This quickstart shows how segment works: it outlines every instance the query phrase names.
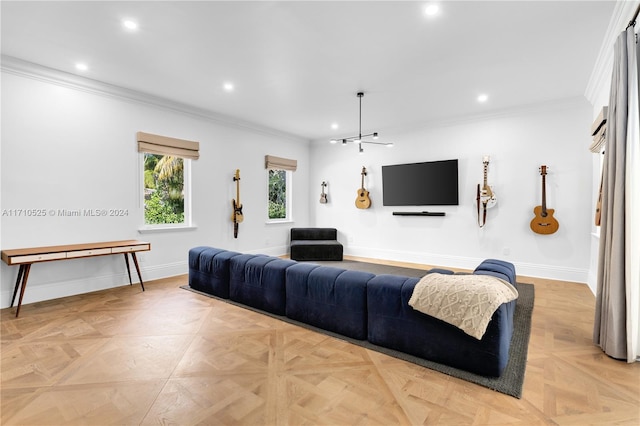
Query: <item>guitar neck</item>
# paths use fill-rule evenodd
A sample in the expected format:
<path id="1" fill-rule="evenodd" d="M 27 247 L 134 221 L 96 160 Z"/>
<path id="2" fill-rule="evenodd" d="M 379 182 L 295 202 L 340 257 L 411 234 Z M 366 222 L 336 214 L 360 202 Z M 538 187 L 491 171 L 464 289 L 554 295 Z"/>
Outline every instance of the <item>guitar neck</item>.
<path id="1" fill-rule="evenodd" d="M 236 175 L 235 173 L 234 179 L 236 182 L 236 197 L 237 201 L 236 202 L 237 206 L 239 206 L 241 205 L 240 198 L 240 177 L 239 170 L 236 170 Z"/>
<path id="2" fill-rule="evenodd" d="M 484 175 L 483 186 L 485 189 L 487 186 L 487 175 L 488 163 L 485 162 L 483 168 Z"/>
<path id="3" fill-rule="evenodd" d="M 542 175 L 542 201 L 541 206 L 542 208 L 542 212 L 546 214 L 546 175 Z"/>

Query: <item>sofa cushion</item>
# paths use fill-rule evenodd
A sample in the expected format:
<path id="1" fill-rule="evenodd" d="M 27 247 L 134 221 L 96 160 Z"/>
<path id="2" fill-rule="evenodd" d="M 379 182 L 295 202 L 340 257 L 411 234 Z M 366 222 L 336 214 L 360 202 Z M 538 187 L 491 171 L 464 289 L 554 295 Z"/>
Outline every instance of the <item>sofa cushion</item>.
<path id="1" fill-rule="evenodd" d="M 188 256 L 189 270 L 189 286 L 194 289 L 200 291 L 219 297 L 225 298 L 229 298 L 229 282 L 230 278 L 229 265 L 230 259 L 236 256 L 240 255 L 240 253 L 217 248 L 200 246 L 191 249 Z"/>
<path id="2" fill-rule="evenodd" d="M 320 260 L 337 261 L 343 260 L 343 245 L 334 240 L 295 240 L 291 242 L 290 253 L 290 258 L 294 260 L 305 261 L 316 261 Z"/>
<path id="3" fill-rule="evenodd" d="M 311 264 L 297 264 L 288 268 L 286 272 L 286 314 L 289 318 L 360 340 L 365 340 L 367 336 L 366 288 L 367 282 L 376 275 L 359 271 L 350 271 L 338 268 L 322 266 Z"/>
<path id="4" fill-rule="evenodd" d="M 298 240 L 337 240 L 337 228 L 291 228 L 290 233 L 291 241 Z"/>
<path id="5" fill-rule="evenodd" d="M 288 267 L 296 264 L 296 262 L 263 255 L 244 255 L 232 260 L 230 287 L 230 299 L 249 306 L 279 315 L 285 315 L 285 272 Z"/>
<path id="6" fill-rule="evenodd" d="M 515 267 L 512 263 L 496 259 L 486 259 L 477 266 L 473 273 L 480 275 L 491 275 L 502 279 L 514 285 L 516 282 L 516 276 Z"/>

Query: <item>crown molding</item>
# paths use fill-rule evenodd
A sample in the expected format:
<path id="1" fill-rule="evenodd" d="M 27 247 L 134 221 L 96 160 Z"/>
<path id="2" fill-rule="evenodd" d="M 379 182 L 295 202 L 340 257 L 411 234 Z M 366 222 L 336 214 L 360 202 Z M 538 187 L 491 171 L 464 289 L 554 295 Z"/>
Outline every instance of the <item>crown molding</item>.
<path id="1" fill-rule="evenodd" d="M 208 121 L 225 126 L 290 140 L 308 142 L 306 138 L 261 125 L 211 111 L 195 107 L 168 99 L 76 75 L 10 56 L 2 55 L 0 68 L 3 72 L 96 95 L 127 101 L 154 107 Z"/>
<path id="2" fill-rule="evenodd" d="M 611 81 L 611 74 L 613 66 L 613 47 L 618 36 L 627 26 L 640 2 L 636 1 L 617 1 L 598 55 L 584 94 L 587 99 L 593 106 L 597 100 L 598 94 L 607 89 Z"/>

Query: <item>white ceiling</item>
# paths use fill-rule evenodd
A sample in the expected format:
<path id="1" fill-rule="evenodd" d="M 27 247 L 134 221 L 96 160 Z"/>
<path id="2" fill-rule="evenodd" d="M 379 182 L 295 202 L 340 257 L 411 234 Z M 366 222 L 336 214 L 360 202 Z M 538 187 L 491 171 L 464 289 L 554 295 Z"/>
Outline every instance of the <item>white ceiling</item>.
<path id="1" fill-rule="evenodd" d="M 384 134 L 430 122 L 583 95 L 616 3 L 611 1 L 440 1 L 440 15 L 428 18 L 423 12 L 426 2 L 410 1 L 315 1 L 250 2 L 246 1 L 45 2 L 1 1 L 1 54 L 186 104 L 221 115 L 236 118 L 309 139 L 354 135 L 358 127 L 358 91 L 364 91 L 362 133 L 379 131 L 384 142 Z M 138 32 L 125 31 L 120 21 L 126 17 L 139 22 Z M 83 74 L 75 69 L 75 62 L 86 62 L 90 69 Z M 489 101 L 481 105 L 475 100 L 479 93 L 489 94 Z M 234 83 L 235 91 L 228 93 L 221 87 L 226 80 Z M 334 121 L 341 126 L 337 131 L 329 128 Z"/>

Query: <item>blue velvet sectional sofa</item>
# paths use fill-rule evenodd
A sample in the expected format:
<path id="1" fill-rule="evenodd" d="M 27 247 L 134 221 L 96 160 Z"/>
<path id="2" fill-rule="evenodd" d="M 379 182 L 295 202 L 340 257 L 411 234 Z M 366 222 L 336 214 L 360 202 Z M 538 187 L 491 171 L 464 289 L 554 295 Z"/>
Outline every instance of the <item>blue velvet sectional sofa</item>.
<path id="1" fill-rule="evenodd" d="M 189 250 L 189 285 L 193 289 L 222 298 L 227 298 L 242 304 L 359 340 L 366 340 L 374 344 L 485 376 L 499 377 L 507 364 L 513 328 L 513 317 L 516 301 L 502 304 L 495 312 L 481 341 L 468 335 L 456 327 L 410 308 L 408 302 L 419 279 L 393 275 L 380 275 L 282 259 L 264 255 L 244 254 L 217 248 L 200 246 Z M 475 270 L 474 274 L 493 275 L 515 284 L 515 267 L 510 263 L 493 259 L 484 260 Z M 426 272 L 454 273 L 439 269 Z"/>

